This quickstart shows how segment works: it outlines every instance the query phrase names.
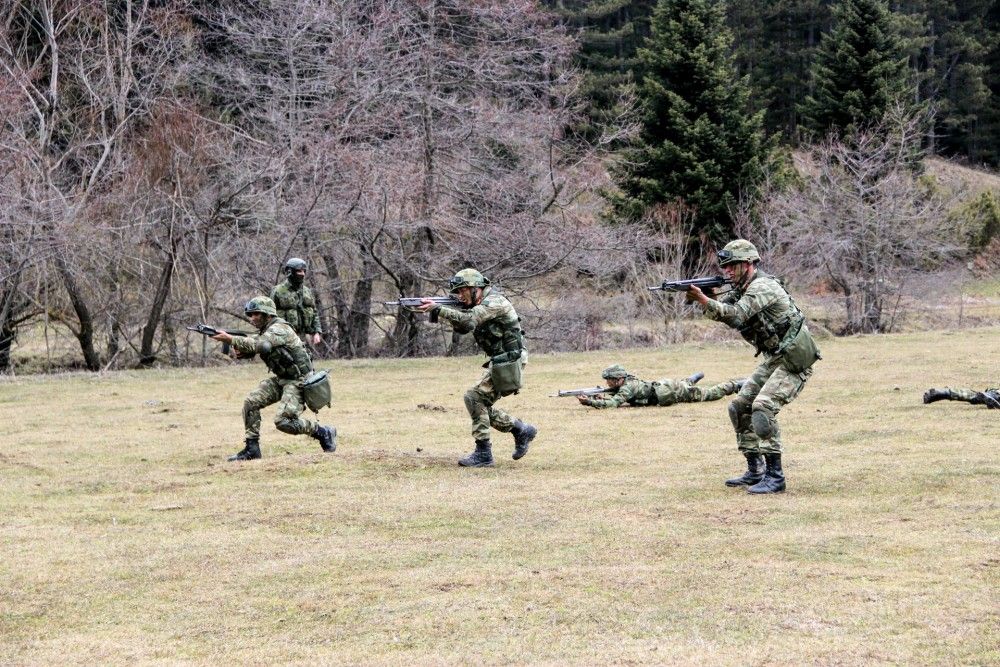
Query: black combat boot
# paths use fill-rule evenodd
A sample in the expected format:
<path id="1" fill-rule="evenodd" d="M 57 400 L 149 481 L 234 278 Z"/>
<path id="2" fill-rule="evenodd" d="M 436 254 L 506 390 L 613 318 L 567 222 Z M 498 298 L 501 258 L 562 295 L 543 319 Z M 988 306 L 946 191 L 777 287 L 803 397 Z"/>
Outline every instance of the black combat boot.
<path id="1" fill-rule="evenodd" d="M 938 389 L 932 388 L 923 394 L 923 403 L 928 404 L 942 400 L 946 400 L 951 398 L 951 393 L 949 389 Z"/>
<path id="2" fill-rule="evenodd" d="M 475 440 L 475 451 L 464 458 L 458 460 L 459 465 L 465 467 L 487 467 L 492 466 L 494 462 L 491 450 L 491 443 L 489 439 Z"/>
<path id="3" fill-rule="evenodd" d="M 687 380 L 685 381 L 693 385 L 698 383 L 700 380 L 704 378 L 704 372 L 697 372 L 685 379 Z"/>
<path id="4" fill-rule="evenodd" d="M 245 441 L 245 448 L 226 459 L 229 461 L 238 461 L 254 460 L 262 458 L 259 446 L 259 440 L 255 438 L 247 438 Z"/>
<path id="5" fill-rule="evenodd" d="M 991 391 L 985 392 L 976 392 L 975 396 L 969 401 L 970 404 L 977 405 L 984 405 L 991 409 L 996 409 L 1000 408 L 1000 396 L 997 395 L 997 392 Z"/>
<path id="6" fill-rule="evenodd" d="M 515 442 L 515 449 L 512 458 L 518 460 L 527 454 L 531 441 L 537 436 L 537 428 L 529 424 L 525 424 L 519 420 L 515 421 L 511 432 L 514 436 Z"/>
<path id="7" fill-rule="evenodd" d="M 319 441 L 324 452 L 333 453 L 336 449 L 336 441 L 337 431 L 335 427 L 321 426 L 317 426 L 310 436 Z"/>
<path id="8" fill-rule="evenodd" d="M 764 478 L 765 472 L 765 464 L 764 457 L 758 453 L 745 453 L 744 454 L 747 460 L 748 468 L 746 472 L 740 477 L 729 479 L 725 481 L 725 485 L 731 487 L 748 486 L 756 484 Z"/>
<path id="9" fill-rule="evenodd" d="M 755 494 L 762 494 L 779 493 L 785 491 L 785 480 L 781 465 L 781 455 L 769 453 L 764 455 L 766 462 L 766 471 L 763 480 L 747 489 L 748 493 Z"/>

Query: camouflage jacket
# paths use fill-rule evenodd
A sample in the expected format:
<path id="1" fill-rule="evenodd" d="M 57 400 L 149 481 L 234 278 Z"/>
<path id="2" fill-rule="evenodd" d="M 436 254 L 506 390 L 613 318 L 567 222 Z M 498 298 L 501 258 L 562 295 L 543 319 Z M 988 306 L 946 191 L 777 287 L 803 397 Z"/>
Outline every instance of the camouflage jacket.
<path id="1" fill-rule="evenodd" d="M 231 344 L 241 358 L 249 358 L 258 354 L 272 373 L 281 379 L 300 379 L 311 371 L 311 362 L 307 349 L 297 334 L 288 323 L 279 318 L 271 318 L 261 333 L 234 337 Z"/>
<path id="2" fill-rule="evenodd" d="M 772 355 L 779 354 L 804 324 L 804 317 L 788 293 L 777 279 L 758 270 L 754 277 L 745 287 L 733 289 L 718 300 L 710 299 L 704 307 L 704 313 L 708 318 L 723 322 L 738 330 L 745 339 L 756 347 L 758 354 L 763 352 Z"/>
<path id="3" fill-rule="evenodd" d="M 603 399 L 588 397 L 583 404 L 598 408 L 618 408 L 625 404 L 632 406 L 643 406 L 658 405 L 658 398 L 655 390 L 654 383 L 643 381 L 634 376 L 629 375 L 622 386 L 617 389 L 608 389 L 609 398 Z"/>
<path id="4" fill-rule="evenodd" d="M 285 281 L 274 287 L 269 297 L 274 301 L 279 317 L 284 320 L 300 335 L 323 333 L 316 308 L 316 300 L 312 290 L 304 285 L 296 288 L 286 279 Z"/>
<path id="5" fill-rule="evenodd" d="M 492 358 L 502 355 L 508 355 L 511 361 L 521 355 L 524 348 L 523 333 L 520 327 L 520 320 L 512 304 L 502 295 L 486 287 L 480 304 L 468 309 L 440 306 L 435 308 L 438 317 L 450 323 L 455 331 L 462 333 L 473 333 L 477 343 L 487 356 Z"/>

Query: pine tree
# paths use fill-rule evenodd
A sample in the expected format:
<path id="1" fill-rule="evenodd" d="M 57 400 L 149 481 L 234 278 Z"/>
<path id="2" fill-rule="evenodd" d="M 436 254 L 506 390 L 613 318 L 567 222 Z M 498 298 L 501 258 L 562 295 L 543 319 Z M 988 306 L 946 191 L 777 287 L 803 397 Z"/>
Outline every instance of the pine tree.
<path id="1" fill-rule="evenodd" d="M 598 140 L 606 126 L 614 123 L 621 111 L 618 105 L 624 89 L 636 80 L 639 66 L 637 50 L 649 33 L 649 22 L 654 4 L 653 0 L 542 0 L 542 4 L 562 18 L 580 43 L 575 61 L 584 74 L 580 92 L 586 104 L 585 119 L 569 129 L 574 134 L 588 141 Z"/>
<path id="2" fill-rule="evenodd" d="M 730 213 L 743 188 L 753 188 L 766 152 L 762 129 L 762 113 L 750 113 L 748 80 L 736 76 L 731 52 L 732 36 L 725 23 L 725 3 L 711 0 L 660 0 L 653 14 L 652 34 L 640 56 L 645 74 L 639 91 L 644 115 L 642 132 L 637 144 L 623 153 L 623 163 L 612 171 L 621 192 L 611 196 L 614 215 L 620 219 L 639 219 L 652 205 L 680 200 L 695 210 L 697 232 L 720 243 L 731 238 L 732 224 Z"/>
<path id="3" fill-rule="evenodd" d="M 893 16 L 883 0 L 842 0 L 833 7 L 834 24 L 832 30 L 824 35 L 811 71 L 814 89 L 800 107 L 804 127 L 821 136 L 833 131 L 848 135 L 865 126 L 880 122 L 894 104 L 913 100 L 906 60 Z"/>

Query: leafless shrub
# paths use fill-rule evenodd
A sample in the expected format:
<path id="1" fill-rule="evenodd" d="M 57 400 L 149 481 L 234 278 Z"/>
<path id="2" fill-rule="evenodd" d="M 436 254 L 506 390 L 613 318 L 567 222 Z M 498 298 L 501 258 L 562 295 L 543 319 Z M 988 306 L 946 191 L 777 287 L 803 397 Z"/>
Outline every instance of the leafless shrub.
<path id="1" fill-rule="evenodd" d="M 846 314 L 842 333 L 893 331 L 919 297 L 920 276 L 951 266 L 965 252 L 947 212 L 953 204 L 953 195 L 921 178 L 914 172 L 911 140 L 915 135 L 916 120 L 891 120 L 855 137 L 848 143 L 832 139 L 813 148 L 807 165 L 810 175 L 796 187 L 767 192 L 751 236 L 767 260 L 765 267 L 800 284 L 817 286 L 837 295 Z"/>

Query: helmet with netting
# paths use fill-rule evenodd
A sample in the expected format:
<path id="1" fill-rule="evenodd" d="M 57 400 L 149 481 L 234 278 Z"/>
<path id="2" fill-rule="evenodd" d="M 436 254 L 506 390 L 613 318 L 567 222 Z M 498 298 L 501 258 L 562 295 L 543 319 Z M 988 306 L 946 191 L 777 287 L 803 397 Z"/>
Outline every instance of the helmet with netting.
<path id="1" fill-rule="evenodd" d="M 720 266 L 725 266 L 732 263 L 749 261 L 755 263 L 760 261 L 760 256 L 754 245 L 748 241 L 743 239 L 738 239 L 730 242 L 721 250 L 717 254 Z"/>
<path id="2" fill-rule="evenodd" d="M 454 294 L 460 289 L 464 287 L 474 287 L 483 288 L 490 284 L 489 280 L 484 277 L 480 272 L 474 269 L 468 268 L 460 271 L 453 276 L 449 282 L 449 291 Z"/>
<path id="3" fill-rule="evenodd" d="M 262 313 L 271 316 L 277 316 L 275 304 L 269 297 L 263 296 L 257 296 L 248 301 L 244 307 L 244 311 L 247 316 L 253 313 Z"/>
<path id="4" fill-rule="evenodd" d="M 629 374 L 623 366 L 619 364 L 615 364 L 605 369 L 602 373 L 602 378 L 606 380 L 611 379 L 625 379 Z"/>

